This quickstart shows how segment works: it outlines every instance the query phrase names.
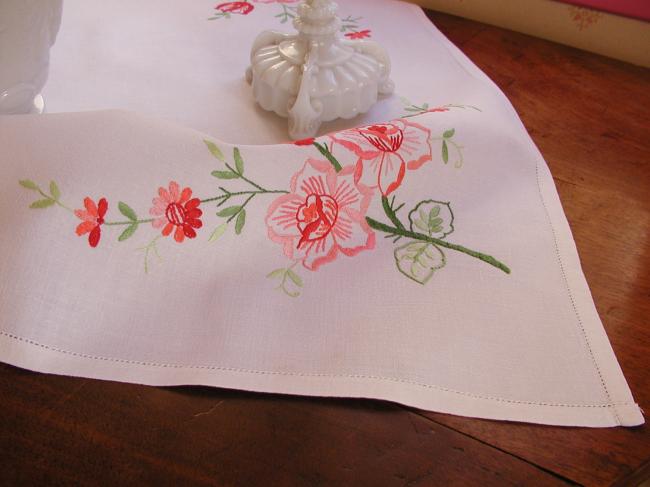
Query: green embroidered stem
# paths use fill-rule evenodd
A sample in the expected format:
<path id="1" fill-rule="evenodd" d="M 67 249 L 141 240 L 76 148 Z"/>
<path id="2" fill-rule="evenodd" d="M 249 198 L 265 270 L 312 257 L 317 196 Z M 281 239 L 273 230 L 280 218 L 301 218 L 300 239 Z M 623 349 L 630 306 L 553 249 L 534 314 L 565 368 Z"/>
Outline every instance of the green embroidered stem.
<path id="1" fill-rule="evenodd" d="M 321 144 L 317 142 L 313 142 L 313 144 L 319 151 L 333 166 L 337 173 L 341 171 L 342 167 L 338 160 L 334 157 L 330 150 L 328 149 L 326 144 Z"/>
<path id="2" fill-rule="evenodd" d="M 397 209 L 392 208 L 395 200 L 394 196 L 392 202 L 389 201 L 387 196 L 382 196 L 382 205 L 385 212 L 388 217 L 395 226 L 400 229 L 404 229 L 403 225 L 395 213 L 404 205 L 400 205 Z"/>
<path id="3" fill-rule="evenodd" d="M 154 220 L 152 217 L 151 219 L 137 220 L 120 221 L 112 222 L 105 221 L 103 225 L 112 226 L 129 225 L 149 223 L 153 222 Z"/>
<path id="4" fill-rule="evenodd" d="M 461 252 L 476 258 L 497 268 L 510 275 L 511 271 L 507 266 L 491 256 L 480 252 L 469 249 L 463 246 L 432 237 L 419 233 L 407 230 L 404 228 L 392 227 L 366 216 L 366 221 L 370 227 L 376 230 L 429 243 L 449 249 Z"/>
<path id="5" fill-rule="evenodd" d="M 358 25 L 359 21 L 363 19 L 363 17 L 357 17 L 355 18 L 350 15 L 343 19 L 341 19 L 341 27 L 340 32 L 346 32 L 350 30 L 356 30 L 360 27 Z"/>
<path id="6" fill-rule="evenodd" d="M 407 118 L 412 117 L 423 114 L 428 112 L 431 108 L 428 103 L 426 103 L 419 105 L 412 104 L 408 99 L 402 98 L 401 101 L 404 107 L 404 109 L 407 113 L 401 116 L 403 118 Z M 444 108 L 449 109 L 453 108 L 464 109 L 472 109 L 479 112 L 483 112 L 480 108 L 471 105 L 451 104 L 447 104 L 438 108 Z"/>
<path id="7" fill-rule="evenodd" d="M 224 163 L 225 166 L 232 172 L 238 175 L 239 178 L 245 181 L 262 192 L 269 192 L 269 191 L 247 178 L 241 172 L 234 169 L 228 163 Z"/>
<path id="8" fill-rule="evenodd" d="M 230 192 L 220 187 L 221 190 L 225 192 L 225 194 L 215 197 L 201 200 L 202 204 L 223 200 L 231 197 L 245 195 L 254 195 L 252 196 L 263 194 L 287 194 L 290 192 L 283 190 L 264 190 L 248 191 L 234 192 Z"/>
<path id="9" fill-rule="evenodd" d="M 40 208 L 38 209 L 46 208 L 53 205 L 56 205 L 66 210 L 71 213 L 74 213 L 74 210 L 61 202 L 60 199 L 61 193 L 59 188 L 55 181 L 50 181 L 50 194 L 45 193 L 34 181 L 26 179 L 19 181 L 19 184 L 26 189 L 38 192 L 44 199 L 33 202 L 30 206 L 32 208 Z"/>
<path id="10" fill-rule="evenodd" d="M 239 211 L 231 216 L 227 221 L 227 223 L 229 223 L 234 219 L 238 217 L 244 210 L 245 208 L 248 204 L 256 195 L 257 194 L 251 194 L 244 202 L 240 207 Z"/>
<path id="11" fill-rule="evenodd" d="M 454 108 L 467 109 L 467 108 L 475 110 L 476 111 L 481 112 L 483 111 L 479 108 L 475 106 L 470 105 L 454 104 L 447 104 L 442 107 L 444 108 Z"/>
<path id="12" fill-rule="evenodd" d="M 74 210 L 71 208 L 62 203 L 58 198 L 54 198 L 52 195 L 48 195 L 42 191 L 39 186 L 38 191 L 43 197 L 54 200 L 55 204 L 71 213 L 74 213 Z"/>

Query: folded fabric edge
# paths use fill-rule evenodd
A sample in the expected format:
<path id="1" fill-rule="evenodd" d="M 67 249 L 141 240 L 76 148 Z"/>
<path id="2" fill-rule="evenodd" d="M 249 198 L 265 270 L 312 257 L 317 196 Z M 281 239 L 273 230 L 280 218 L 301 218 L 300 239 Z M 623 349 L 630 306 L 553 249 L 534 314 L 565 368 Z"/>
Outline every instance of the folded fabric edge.
<path id="1" fill-rule="evenodd" d="M 8 364 L 38 372 L 156 386 L 200 385 L 257 392 L 322 397 L 366 398 L 390 401 L 424 410 L 485 419 L 515 421 L 550 425 L 591 427 L 636 426 L 643 424 L 644 420 L 640 407 L 633 403 L 623 403 L 596 405 L 562 404 L 545 404 L 486 397 L 420 384 L 403 379 L 390 379 L 366 376 L 344 376 L 243 370 L 203 366 L 178 366 L 171 364 L 158 365 L 132 361 L 111 359 L 55 349 L 5 332 L 0 332 L 0 359 Z M 82 376 L 78 370 L 85 370 Z"/>

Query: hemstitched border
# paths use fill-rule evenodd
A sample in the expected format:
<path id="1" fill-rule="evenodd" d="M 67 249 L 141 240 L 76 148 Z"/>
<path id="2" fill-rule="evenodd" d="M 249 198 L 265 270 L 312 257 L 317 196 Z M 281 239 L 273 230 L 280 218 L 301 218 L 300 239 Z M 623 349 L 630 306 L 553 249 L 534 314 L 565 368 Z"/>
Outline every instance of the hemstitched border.
<path id="1" fill-rule="evenodd" d="M 577 319 L 579 327 L 588 351 L 599 378 L 608 402 L 614 405 L 613 409 L 613 413 L 618 424 L 621 425 L 622 423 L 621 419 L 612 400 L 611 395 L 607 387 L 606 382 L 600 368 L 592 349 L 589 338 L 585 329 L 580 315 L 578 311 L 572 291 L 568 281 L 558 244 L 557 234 L 556 234 L 548 208 L 544 199 L 539 173 L 539 157 L 536 157 L 535 164 L 535 170 L 537 185 L 539 192 L 539 196 L 546 215 L 548 224 L 552 232 L 557 259 L 568 296 Z"/>
<path id="2" fill-rule="evenodd" d="M 179 369 L 198 369 L 251 374 L 302 377 L 334 378 L 377 380 L 408 384 L 424 388 L 433 389 L 465 396 L 475 399 L 486 400 L 514 404 L 541 406 L 575 408 L 615 408 L 619 406 L 629 406 L 634 404 L 629 402 L 598 404 L 567 404 L 512 400 L 496 397 L 472 394 L 443 387 L 405 379 L 367 375 L 310 373 L 263 371 L 230 367 L 203 365 L 165 364 L 107 357 L 97 356 L 65 350 L 43 344 L 0 330 L 0 335 L 21 342 L 47 350 L 85 359 L 134 365 L 153 367 Z"/>

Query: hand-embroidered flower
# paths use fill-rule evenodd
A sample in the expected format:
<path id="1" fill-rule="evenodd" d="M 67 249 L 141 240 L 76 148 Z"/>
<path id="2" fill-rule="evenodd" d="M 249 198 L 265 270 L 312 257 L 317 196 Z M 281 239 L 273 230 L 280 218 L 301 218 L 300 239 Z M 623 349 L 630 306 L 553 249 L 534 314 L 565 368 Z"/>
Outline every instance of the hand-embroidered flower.
<path id="1" fill-rule="evenodd" d="M 153 228 L 162 228 L 162 236 L 169 236 L 174 230 L 174 239 L 179 243 L 183 242 L 185 237 L 190 238 L 196 238 L 196 233 L 195 229 L 202 228 L 202 222 L 200 218 L 203 211 L 199 209 L 200 201 L 198 198 L 191 199 L 192 191 L 188 186 L 181 191 L 178 182 L 172 181 L 167 189 L 160 187 L 158 191 L 159 196 L 153 199 L 153 206 L 150 210 L 150 214 L 156 218 L 152 221 Z"/>
<path id="2" fill-rule="evenodd" d="M 91 247 L 97 247 L 101 237 L 101 225 L 104 224 L 104 217 L 108 208 L 108 204 L 106 198 L 101 198 L 97 204 L 89 197 L 84 198 L 84 205 L 85 209 L 78 209 L 73 212 L 79 219 L 84 220 L 76 228 L 76 233 L 79 237 L 89 232 L 88 242 Z"/>
<path id="3" fill-rule="evenodd" d="M 248 2 L 244 1 L 238 1 L 234 2 L 228 2 L 219 4 L 214 8 L 223 13 L 228 13 L 246 15 L 250 13 L 254 9 L 254 5 Z"/>
<path id="4" fill-rule="evenodd" d="M 388 195 L 401 185 L 407 169 L 414 170 L 419 168 L 426 162 L 432 160 L 432 151 L 429 139 L 431 134 L 429 129 L 421 125 L 401 119 L 390 123 L 369 126 L 356 129 L 347 130 L 330 136 L 332 140 L 355 153 L 358 157 L 355 173 L 355 179 L 370 187 L 378 187 L 384 196 Z"/>
<path id="5" fill-rule="evenodd" d="M 353 256 L 362 251 L 374 248 L 375 242 L 375 235 L 366 222 L 365 217 L 372 195 L 372 190 L 354 182 L 354 166 L 347 166 L 337 173 L 329 162 L 309 159 L 301 170 L 292 177 L 290 193 L 276 199 L 269 208 L 266 219 L 270 239 L 283 245 L 286 256 L 293 260 L 300 260 L 307 269 L 316 270 L 322 265 L 335 259 L 339 251 L 348 256 Z"/>
<path id="6" fill-rule="evenodd" d="M 346 33 L 345 36 L 346 37 L 353 40 L 358 40 L 368 38 L 372 37 L 371 36 L 371 30 L 367 29 L 363 29 L 365 30 L 350 32 Z"/>

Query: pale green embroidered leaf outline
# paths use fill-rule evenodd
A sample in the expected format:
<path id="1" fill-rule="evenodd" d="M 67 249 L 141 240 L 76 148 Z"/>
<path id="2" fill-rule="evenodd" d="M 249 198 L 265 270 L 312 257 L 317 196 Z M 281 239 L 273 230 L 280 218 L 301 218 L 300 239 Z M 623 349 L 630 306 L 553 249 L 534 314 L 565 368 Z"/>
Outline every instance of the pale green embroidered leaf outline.
<path id="1" fill-rule="evenodd" d="M 277 269 L 269 273 L 266 277 L 269 279 L 280 281 L 276 289 L 283 292 L 286 295 L 293 298 L 300 296 L 300 291 L 293 291 L 288 287 L 291 283 L 298 288 L 302 288 L 304 285 L 302 278 L 292 269 L 297 265 L 297 261 L 293 265 L 287 268 L 283 268 Z"/>
<path id="2" fill-rule="evenodd" d="M 423 200 L 408 215 L 411 231 L 423 233 L 431 237 L 439 239 L 443 239 L 454 231 L 454 216 L 449 202 L 445 202 L 434 200 Z"/>
<path id="3" fill-rule="evenodd" d="M 436 271 L 442 268 L 446 265 L 446 259 L 445 255 L 441 249 L 434 245 L 426 242 L 412 241 L 395 249 L 394 254 L 395 259 L 398 270 L 407 277 L 423 285 L 429 281 Z"/>

